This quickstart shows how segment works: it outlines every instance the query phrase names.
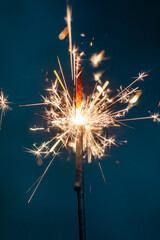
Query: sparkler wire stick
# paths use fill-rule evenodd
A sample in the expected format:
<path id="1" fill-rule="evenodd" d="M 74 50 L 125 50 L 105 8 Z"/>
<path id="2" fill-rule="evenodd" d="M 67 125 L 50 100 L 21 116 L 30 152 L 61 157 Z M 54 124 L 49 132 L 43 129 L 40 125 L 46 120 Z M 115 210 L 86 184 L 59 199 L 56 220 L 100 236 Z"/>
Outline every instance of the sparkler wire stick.
<path id="1" fill-rule="evenodd" d="M 78 126 L 77 127 L 76 147 L 76 178 L 74 188 L 77 193 L 78 201 L 78 209 L 79 229 L 79 239 L 82 240 L 86 240 L 86 235 L 85 216 L 84 197 L 84 172 L 83 153 L 83 127 L 84 126 L 80 125 Z M 81 66 L 81 55 L 79 52 L 76 56 L 76 113 L 77 115 L 80 110 L 81 112 L 82 95 L 82 91 Z"/>

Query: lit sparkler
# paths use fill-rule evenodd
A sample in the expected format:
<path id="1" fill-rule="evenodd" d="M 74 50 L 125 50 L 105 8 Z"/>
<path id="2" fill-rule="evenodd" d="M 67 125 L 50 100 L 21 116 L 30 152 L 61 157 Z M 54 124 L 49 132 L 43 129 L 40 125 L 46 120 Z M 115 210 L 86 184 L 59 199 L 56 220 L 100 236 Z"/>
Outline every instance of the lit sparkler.
<path id="1" fill-rule="evenodd" d="M 122 122 L 124 121 L 150 118 L 155 121 L 159 121 L 159 114 L 149 116 L 149 117 L 129 119 L 123 119 L 128 112 L 136 103 L 142 92 L 138 87 L 132 88 L 134 84 L 148 76 L 146 72 L 139 73 L 137 78 L 126 87 L 125 88 L 121 87 L 114 96 L 111 96 L 111 91 L 108 89 L 109 81 L 106 81 L 103 86 L 100 78 L 103 72 L 95 74 L 95 80 L 102 84 L 93 89 L 93 91 L 91 95 L 82 99 L 82 94 L 81 90 L 82 86 L 81 80 L 76 86 L 76 99 L 72 99 L 69 93 L 59 58 L 58 61 L 63 80 L 62 81 L 56 70 L 54 70 L 56 78 L 55 82 L 47 90 L 48 93 L 46 97 L 42 97 L 44 101 L 43 103 L 31 104 L 25 106 L 45 105 L 46 106 L 43 117 L 47 122 L 47 131 L 49 132 L 53 129 L 57 129 L 57 134 L 50 140 L 30 151 L 31 153 L 45 157 L 52 153 L 54 157 L 57 153 L 57 149 L 62 148 L 60 147 L 71 148 L 75 153 L 76 149 L 76 144 L 77 136 L 79 133 L 79 126 L 83 126 L 83 149 L 84 155 L 88 154 L 88 162 L 90 163 L 92 159 L 92 155 L 95 158 L 101 159 L 105 154 L 106 149 L 111 147 L 111 145 L 118 145 L 114 136 L 106 136 L 104 129 L 124 125 Z M 71 28 L 71 11 L 67 5 L 67 17 L 66 19 L 68 28 L 69 38 L 71 66 L 71 72 L 74 73 L 76 79 L 81 72 L 82 71 L 77 72 L 78 66 L 78 61 L 72 64 L 72 60 L 75 59 L 77 49 L 71 51 L 72 47 Z M 99 54 L 95 54 L 90 59 L 94 66 L 96 66 L 103 60 L 105 51 L 103 49 Z M 39 128 L 31 128 L 32 131 L 42 130 Z M 59 82 L 61 86 L 59 90 Z"/>
<path id="2" fill-rule="evenodd" d="M 107 88 L 109 83 L 107 80 L 102 87 L 100 85 L 98 89 L 95 88 L 91 95 L 79 101 L 81 93 L 78 94 L 78 89 L 77 92 L 77 96 L 76 103 L 71 97 L 64 85 L 58 74 L 57 73 L 57 78 L 50 88 L 47 89 L 47 96 L 43 97 L 44 101 L 43 103 L 33 105 L 42 105 L 46 106 L 43 117 L 47 122 L 47 128 L 46 130 L 50 132 L 53 128 L 57 130 L 57 134 L 50 140 L 36 148 L 36 150 L 30 150 L 35 155 L 41 155 L 42 157 L 46 157 L 50 154 L 56 155 L 59 147 L 71 148 L 75 152 L 76 141 L 79 130 L 79 126 L 83 126 L 83 153 L 88 155 L 88 162 L 91 163 L 92 156 L 99 159 L 103 158 L 107 149 L 114 145 L 119 145 L 114 136 L 106 136 L 105 129 L 125 125 L 121 122 L 132 120 L 145 119 L 152 119 L 155 121 L 160 121 L 159 114 L 152 114 L 148 117 L 128 119 L 123 118 L 135 104 L 140 94 L 138 87 L 132 88 L 133 84 L 143 79 L 138 76 L 129 86 L 123 89 L 122 86 L 115 96 L 110 96 L 111 92 Z M 62 88 L 59 88 L 59 81 Z M 145 71 L 142 75 L 144 79 Z M 132 99 L 136 97 L 136 101 Z M 32 106 L 32 104 L 28 105 Z"/>
<path id="3" fill-rule="evenodd" d="M 139 73 L 138 77 L 125 88 L 121 86 L 119 90 L 114 94 L 108 89 L 109 81 L 106 81 L 103 85 L 100 78 L 102 73 L 95 75 L 95 79 L 98 83 L 91 94 L 82 98 L 81 68 L 79 68 L 80 54 L 77 54 L 77 49 L 72 46 L 71 27 L 71 11 L 67 5 L 67 30 L 65 30 L 69 36 L 69 47 L 72 79 L 75 79 L 76 91 L 76 95 L 75 99 L 72 99 L 68 90 L 59 58 L 58 61 L 62 78 L 59 75 L 55 69 L 54 73 L 57 79 L 53 82 L 51 87 L 47 89 L 47 96 L 43 98 L 44 102 L 39 104 L 31 104 L 26 106 L 42 105 L 45 106 L 43 117 L 46 121 L 47 125 L 47 130 L 49 133 L 52 129 L 56 129 L 57 133 L 54 137 L 39 146 L 35 145 L 33 149 L 28 151 L 38 157 L 45 158 L 50 155 L 53 157 L 42 176 L 38 180 L 37 184 L 29 200 L 30 201 L 51 164 L 61 148 L 71 148 L 75 152 L 79 154 L 77 158 L 83 158 L 83 156 L 88 156 L 88 162 L 92 162 L 92 158 L 99 159 L 103 158 L 107 149 L 114 145 L 118 146 L 120 143 L 116 141 L 115 136 L 109 136 L 105 134 L 105 129 L 116 127 L 123 125 L 127 126 L 123 122 L 131 120 L 146 119 L 150 119 L 160 122 L 160 114 L 152 114 L 148 117 L 125 119 L 125 117 L 128 112 L 137 102 L 142 92 L 138 87 L 133 87 L 137 82 L 142 80 L 149 75 L 145 72 Z M 98 54 L 94 54 L 90 59 L 93 67 L 97 67 L 104 58 L 105 51 L 103 50 Z M 106 181 L 100 164 L 99 162 L 99 166 L 103 176 L 104 181 Z M 32 131 L 42 130 L 37 128 L 33 128 Z M 77 186 L 77 181 L 76 180 L 75 189 Z"/>
<path id="4" fill-rule="evenodd" d="M 0 123 L 0 129 L 1 131 L 2 120 L 3 116 L 4 116 L 6 111 L 10 109 L 11 109 L 8 104 L 9 104 L 7 95 L 5 98 L 3 91 L 1 89 L 0 102 L 0 108 L 1 112 Z"/>

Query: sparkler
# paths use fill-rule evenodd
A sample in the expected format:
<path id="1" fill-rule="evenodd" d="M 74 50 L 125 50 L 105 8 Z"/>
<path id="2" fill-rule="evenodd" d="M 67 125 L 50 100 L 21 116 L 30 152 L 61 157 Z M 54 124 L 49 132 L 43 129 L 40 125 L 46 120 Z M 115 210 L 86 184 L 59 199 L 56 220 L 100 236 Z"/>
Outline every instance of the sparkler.
<path id="1" fill-rule="evenodd" d="M 76 111 L 77 125 L 79 125 L 76 140 L 76 179 L 74 187 L 75 191 L 77 191 L 78 201 L 78 207 L 79 227 L 79 235 L 81 240 L 85 240 L 86 238 L 86 233 L 85 218 L 84 199 L 84 181 L 83 152 L 83 119 L 81 122 L 82 116 L 81 117 L 82 99 L 82 82 L 81 73 L 82 75 L 81 66 L 81 53 L 76 54 L 76 62 L 75 60 L 76 66 L 76 100 L 75 98 L 76 106 Z"/>
<path id="2" fill-rule="evenodd" d="M 76 53 L 77 49 L 72 47 L 71 28 L 71 11 L 67 5 L 67 29 L 69 37 L 69 48 L 71 64 L 71 71 L 72 79 L 74 78 L 76 86 L 76 95 L 75 99 L 72 99 L 69 93 L 59 58 L 58 61 L 62 78 L 55 69 L 54 72 L 56 79 L 50 88 L 46 89 L 47 93 L 46 97 L 42 96 L 44 103 L 29 104 L 28 106 L 42 105 L 45 106 L 43 117 L 47 123 L 47 127 L 46 129 L 49 133 L 52 129 L 56 129 L 57 134 L 48 141 L 44 142 L 38 148 L 36 144 L 29 152 L 39 157 L 44 157 L 45 158 L 51 154 L 53 157 L 42 176 L 38 179 L 37 184 L 29 200 L 29 203 L 32 198 L 39 185 L 49 168 L 55 157 L 63 147 L 72 149 L 76 154 L 76 175 L 75 190 L 77 191 L 79 206 L 79 221 L 80 239 L 86 239 L 85 234 L 84 200 L 84 192 L 83 161 L 84 156 L 88 156 L 88 162 L 91 163 L 92 157 L 96 159 L 102 159 L 105 155 L 106 150 L 113 145 L 119 145 L 114 136 L 106 136 L 105 129 L 116 127 L 120 127 L 122 125 L 126 126 L 123 122 L 131 120 L 144 119 L 150 119 L 160 122 L 160 114 L 152 114 L 148 117 L 125 119 L 125 117 L 128 112 L 136 103 L 142 92 L 138 87 L 133 87 L 134 84 L 144 79 L 148 74 L 145 72 L 139 73 L 138 77 L 125 88 L 122 87 L 114 94 L 108 89 L 109 81 L 106 81 L 103 85 L 100 78 L 102 74 L 95 76 L 96 81 L 100 84 L 96 86 L 91 94 L 82 98 L 81 63 L 81 53 Z M 104 49 L 98 54 L 94 54 L 90 59 L 94 67 L 97 67 L 104 58 Z M 43 130 L 43 128 L 37 129 L 36 128 L 31 131 Z M 100 169 L 105 180 L 100 163 L 99 162 Z M 60 83 L 61 89 L 58 87 Z"/>
<path id="3" fill-rule="evenodd" d="M 0 102 L 0 108 L 1 112 L 0 121 L 0 129 L 1 131 L 2 120 L 3 116 L 4 116 L 6 111 L 10 109 L 11 109 L 8 104 L 9 104 L 8 99 L 8 97 L 5 97 L 3 92 L 1 89 Z"/>

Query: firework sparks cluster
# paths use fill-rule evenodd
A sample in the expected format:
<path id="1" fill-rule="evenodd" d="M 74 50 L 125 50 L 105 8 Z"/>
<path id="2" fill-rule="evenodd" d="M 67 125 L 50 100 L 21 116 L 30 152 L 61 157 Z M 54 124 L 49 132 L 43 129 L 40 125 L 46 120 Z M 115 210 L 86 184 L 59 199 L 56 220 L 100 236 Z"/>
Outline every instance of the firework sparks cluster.
<path id="1" fill-rule="evenodd" d="M 11 109 L 8 104 L 9 104 L 7 95 L 5 98 L 3 91 L 1 89 L 0 102 L 0 108 L 1 112 L 0 123 L 0 128 L 1 130 L 2 120 L 3 116 L 4 116 L 6 111 L 10 109 Z"/>
<path id="2" fill-rule="evenodd" d="M 100 159 L 105 156 L 106 149 L 110 148 L 113 145 L 119 145 L 120 142 L 116 140 L 114 135 L 109 137 L 104 129 L 120 127 L 122 125 L 126 126 L 123 122 L 132 120 L 145 119 L 151 118 L 155 121 L 160 122 L 160 114 L 152 114 L 147 117 L 134 118 L 130 119 L 125 119 L 125 117 L 128 112 L 137 102 L 142 93 L 139 87 L 133 87 L 137 82 L 142 80 L 149 75 L 145 72 L 141 72 L 130 85 L 124 88 L 121 86 L 117 91 L 112 91 L 108 88 L 109 84 L 109 80 L 103 84 L 101 79 L 104 72 L 97 72 L 92 74 L 96 83 L 93 91 L 90 95 L 80 94 L 81 99 L 79 103 L 77 99 L 71 97 L 70 93 L 69 93 L 59 58 L 57 56 L 60 73 L 59 75 L 55 69 L 54 72 L 56 78 L 51 87 L 47 89 L 47 96 L 43 97 L 43 103 L 39 103 L 27 105 L 25 106 L 38 105 L 42 105 L 45 107 L 43 117 L 46 121 L 47 128 L 39 127 L 30 128 L 31 131 L 46 131 L 50 132 L 54 129 L 56 132 L 55 136 L 38 146 L 34 144 L 32 149 L 28 149 L 28 151 L 38 157 L 38 160 L 46 157 L 51 154 L 53 157 L 43 174 L 39 179 L 36 187 L 29 201 L 30 201 L 37 188 L 54 159 L 57 154 L 59 154 L 60 149 L 64 147 L 67 149 L 71 148 L 75 153 L 76 149 L 76 142 L 80 129 L 80 125 L 83 132 L 83 148 L 84 158 L 87 157 L 89 164 L 92 160 L 92 157 L 96 159 Z M 69 49 L 71 69 L 71 77 L 73 80 L 74 85 L 76 85 L 76 81 L 82 71 L 77 73 L 78 66 L 75 58 L 80 54 L 80 58 L 84 52 L 78 53 L 78 48 L 72 45 L 71 23 L 72 19 L 70 9 L 67 5 L 67 17 L 65 18 L 67 25 L 59 35 L 59 39 L 64 40 L 68 34 L 69 42 Z M 105 51 L 103 50 L 99 53 L 94 53 L 89 60 L 91 65 L 95 68 L 97 68 L 101 62 L 108 59 L 105 55 Z M 2 118 L 6 110 L 10 109 L 8 100 L 1 90 L 0 101 L 0 107 L 1 113 L 0 126 L 1 128 Z M 81 37 L 85 38 L 85 34 L 81 34 Z M 82 88 L 80 84 L 79 88 Z"/>
<path id="3" fill-rule="evenodd" d="M 59 81 L 56 79 L 51 88 L 46 90 L 48 91 L 47 97 L 43 97 L 46 106 L 43 118 L 47 120 L 47 131 L 54 129 L 58 130 L 56 136 L 49 141 L 43 144 L 38 148 L 30 151 L 38 156 L 43 156 L 45 157 L 51 153 L 56 156 L 57 150 L 60 147 L 72 148 L 75 152 L 76 140 L 79 130 L 79 126 L 83 126 L 83 150 L 86 156 L 88 154 L 88 162 L 91 162 L 91 155 L 95 158 L 102 158 L 104 155 L 107 148 L 118 144 L 114 136 L 106 136 L 105 132 L 105 128 L 115 127 L 119 127 L 123 121 L 133 120 L 135 119 L 124 119 L 127 112 L 134 106 L 142 92 L 138 87 L 132 89 L 132 85 L 146 77 L 148 75 L 143 71 L 128 87 L 124 88 L 120 87 L 115 96 L 111 96 L 111 91 L 107 88 L 109 83 L 107 80 L 103 86 L 98 85 L 90 96 L 83 98 L 80 110 L 75 108 L 75 101 L 71 99 L 68 90 L 64 90 L 59 89 Z M 158 113 L 146 118 L 151 118 L 160 122 Z M 138 119 L 146 119 L 144 118 L 135 118 Z"/>
<path id="4" fill-rule="evenodd" d="M 119 127 L 126 124 L 122 123 L 129 120 L 145 119 L 151 118 L 155 121 L 160 121 L 159 114 L 152 114 L 148 117 L 129 119 L 125 119 L 125 116 L 128 112 L 137 102 L 142 93 L 142 91 L 137 87 L 132 88 L 134 84 L 148 76 L 147 72 L 141 72 L 130 85 L 125 88 L 121 86 L 114 96 L 113 92 L 108 88 L 109 80 L 102 84 L 101 77 L 103 72 L 94 73 L 94 77 L 96 84 L 92 94 L 88 96 L 83 95 L 83 98 L 77 109 L 75 99 L 72 99 L 69 93 L 59 58 L 58 57 L 58 62 L 62 78 L 62 80 L 55 69 L 54 71 L 56 79 L 51 88 L 47 89 L 47 96 L 43 98 L 44 102 L 39 105 L 45 105 L 45 110 L 43 116 L 47 123 L 47 131 L 49 132 L 55 129 L 57 133 L 53 138 L 37 147 L 37 145 L 34 145 L 34 149 L 28 151 L 39 157 L 45 157 L 51 154 L 56 155 L 61 147 L 72 148 L 75 152 L 76 145 L 76 141 L 80 125 L 83 129 L 83 146 L 84 156 L 88 156 L 88 162 L 91 163 L 92 156 L 99 159 L 103 157 L 105 154 L 106 149 L 111 147 L 111 145 L 119 145 L 114 136 L 106 136 L 105 129 L 113 127 Z M 59 39 L 63 40 L 68 34 L 69 38 L 69 46 L 71 69 L 71 75 L 75 82 L 78 77 L 76 74 L 78 65 L 77 67 L 76 59 L 78 49 L 72 45 L 71 24 L 72 17 L 71 16 L 71 11 L 67 5 L 67 17 L 65 18 L 67 25 L 59 35 Z M 105 51 L 103 50 L 98 54 L 93 54 L 90 59 L 90 62 L 93 67 L 97 67 L 105 58 Z M 34 130 L 44 130 L 38 128 Z M 81 56 L 84 54 L 81 51 Z M 38 105 L 37 103 L 32 105 Z M 60 83 L 61 89 L 59 86 Z"/>

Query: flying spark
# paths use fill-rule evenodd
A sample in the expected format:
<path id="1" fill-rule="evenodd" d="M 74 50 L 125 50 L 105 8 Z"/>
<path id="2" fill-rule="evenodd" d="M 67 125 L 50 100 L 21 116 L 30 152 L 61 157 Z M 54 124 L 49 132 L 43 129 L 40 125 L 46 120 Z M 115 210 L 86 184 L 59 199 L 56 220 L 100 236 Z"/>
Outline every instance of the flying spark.
<path id="1" fill-rule="evenodd" d="M 61 33 L 59 34 L 59 38 L 60 40 L 64 40 L 68 34 L 68 27 L 65 27 Z"/>
<path id="2" fill-rule="evenodd" d="M 134 97 L 130 99 L 130 103 L 133 104 L 137 102 L 142 93 L 142 91 L 140 90 L 138 91 L 137 92 Z"/>
<path id="3" fill-rule="evenodd" d="M 101 78 L 103 74 L 103 72 L 98 72 L 93 74 L 94 80 L 100 84 L 102 84 Z"/>
<path id="4" fill-rule="evenodd" d="M 83 33 L 80 34 L 81 37 L 85 37 L 85 34 Z"/>
<path id="5" fill-rule="evenodd" d="M 30 128 L 30 131 L 41 131 L 45 129 L 45 128 L 36 127 L 34 128 Z"/>
<path id="6" fill-rule="evenodd" d="M 71 70 L 72 80 L 73 78 L 73 62 L 72 49 L 73 51 L 72 46 L 72 39 L 71 24 L 72 19 L 71 14 L 71 10 L 67 4 L 67 14 L 66 19 L 68 31 L 69 39 L 69 48 L 70 56 Z"/>
<path id="7" fill-rule="evenodd" d="M 96 54 L 96 53 L 91 56 L 90 60 L 93 67 L 98 67 L 100 63 L 101 63 L 104 58 L 105 51 L 103 50 L 98 54 Z"/>

